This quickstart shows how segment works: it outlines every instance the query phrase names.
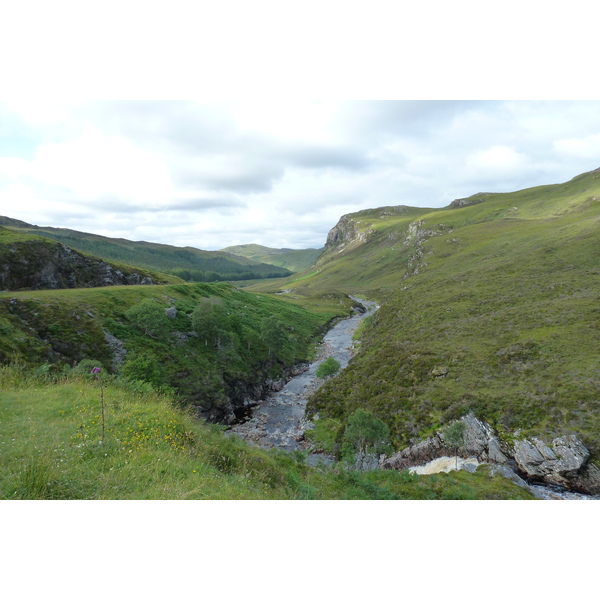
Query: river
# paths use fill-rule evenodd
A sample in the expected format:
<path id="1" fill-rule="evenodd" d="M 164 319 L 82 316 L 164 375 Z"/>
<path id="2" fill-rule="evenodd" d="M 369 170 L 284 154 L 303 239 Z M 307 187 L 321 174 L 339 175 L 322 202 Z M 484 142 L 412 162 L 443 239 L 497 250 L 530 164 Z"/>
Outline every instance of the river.
<path id="1" fill-rule="evenodd" d="M 326 334 L 319 348 L 318 357 L 307 370 L 291 379 L 280 391 L 272 392 L 262 401 L 253 408 L 248 419 L 233 426 L 228 430 L 249 442 L 265 448 L 278 448 L 288 451 L 307 449 L 302 442 L 303 432 L 313 426 L 305 417 L 305 409 L 309 398 L 325 381 L 316 377 L 317 367 L 329 357 L 335 358 L 341 365 L 341 370 L 345 368 L 356 351 L 353 335 L 363 319 L 375 312 L 379 307 L 375 302 L 352 298 L 364 306 L 366 311 L 340 321 Z M 529 483 L 528 488 L 538 499 L 553 500 L 570 500 L 597 499 L 597 497 L 572 492 L 556 486 Z M 314 465 L 320 462 L 328 464 L 333 462 L 333 457 L 320 454 L 310 454 L 306 463 Z"/>
<path id="2" fill-rule="evenodd" d="M 252 410 L 250 418 L 244 422 L 233 425 L 229 430 L 252 444 L 268 448 L 276 447 L 288 451 L 305 449 L 301 442 L 302 433 L 311 425 L 305 418 L 306 405 L 310 397 L 325 381 L 316 377 L 317 368 L 326 358 L 333 357 L 340 363 L 341 369 L 345 368 L 356 351 L 353 335 L 363 319 L 375 312 L 380 307 L 374 302 L 353 298 L 365 307 L 366 311 L 340 321 L 325 335 L 319 348 L 317 361 L 312 362 L 307 370 L 291 379 L 280 391 L 272 392 Z M 315 464 L 318 460 L 328 463 L 332 458 L 321 455 L 311 455 L 307 462 Z"/>

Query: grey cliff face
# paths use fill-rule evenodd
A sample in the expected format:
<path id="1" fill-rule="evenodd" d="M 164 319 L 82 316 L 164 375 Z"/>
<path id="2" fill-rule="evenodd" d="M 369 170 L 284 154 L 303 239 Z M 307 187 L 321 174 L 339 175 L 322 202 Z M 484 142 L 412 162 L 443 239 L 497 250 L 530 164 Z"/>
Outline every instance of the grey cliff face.
<path id="1" fill-rule="evenodd" d="M 326 250 L 337 246 L 341 250 L 349 244 L 353 242 L 363 243 L 367 241 L 370 235 L 370 230 L 361 231 L 356 220 L 350 215 L 343 215 L 337 225 L 331 229 L 328 235 L 325 247 Z"/>
<path id="2" fill-rule="evenodd" d="M 63 244 L 52 244 L 36 241 L 15 243 L 10 249 L 9 258 L 0 265 L 0 289 L 9 290 L 24 290 L 59 289 L 83 287 L 99 287 L 117 285 L 150 285 L 157 283 L 150 278 L 134 271 L 127 274 L 100 259 L 85 256 Z"/>
<path id="3" fill-rule="evenodd" d="M 457 451 L 458 456 L 464 458 L 475 457 L 478 461 L 510 468 L 518 474 L 535 481 L 558 485 L 572 490 L 589 494 L 600 494 L 600 469 L 588 462 L 590 452 L 575 435 L 557 437 L 548 445 L 537 438 L 514 440 L 513 442 L 501 441 L 497 436 L 490 425 L 477 419 L 470 414 L 462 418 L 466 425 L 463 444 Z M 380 466 L 386 469 L 396 469 L 401 470 L 424 464 L 442 456 L 453 456 L 456 450 L 445 443 L 442 435 L 439 431 L 433 436 L 415 445 L 409 447 L 383 460 Z"/>

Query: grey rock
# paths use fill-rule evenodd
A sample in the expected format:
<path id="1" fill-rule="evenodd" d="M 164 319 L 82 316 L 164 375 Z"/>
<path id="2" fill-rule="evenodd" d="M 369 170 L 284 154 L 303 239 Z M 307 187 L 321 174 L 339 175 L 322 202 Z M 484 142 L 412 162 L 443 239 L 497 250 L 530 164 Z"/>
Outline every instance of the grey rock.
<path id="1" fill-rule="evenodd" d="M 177 309 L 174 307 L 168 307 L 170 308 L 166 308 L 165 311 L 166 316 L 170 319 L 175 319 L 177 315 Z"/>
<path id="2" fill-rule="evenodd" d="M 439 367 L 435 367 L 431 372 L 431 376 L 434 377 L 443 377 L 447 375 L 449 371 L 449 368 L 445 366 L 441 366 Z"/>
<path id="3" fill-rule="evenodd" d="M 589 458 L 589 451 L 575 435 L 556 437 L 552 443 L 552 448 L 537 438 L 519 440 L 515 445 L 514 458 L 519 469 L 533 479 L 541 479 L 547 482 L 562 485 L 569 484 L 568 480 L 576 477 Z"/>
<path id="4" fill-rule="evenodd" d="M 113 370 L 118 371 L 119 367 L 123 364 L 127 351 L 124 347 L 124 343 L 120 340 L 108 332 L 103 329 L 104 336 L 107 343 L 111 349 L 113 353 L 113 358 L 111 364 Z"/>

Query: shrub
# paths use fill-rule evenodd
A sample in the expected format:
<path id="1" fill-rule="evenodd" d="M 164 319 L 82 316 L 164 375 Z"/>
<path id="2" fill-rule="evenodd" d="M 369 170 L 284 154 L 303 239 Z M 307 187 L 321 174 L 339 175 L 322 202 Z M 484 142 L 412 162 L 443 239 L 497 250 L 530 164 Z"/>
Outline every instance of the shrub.
<path id="1" fill-rule="evenodd" d="M 339 362 L 335 359 L 333 357 L 329 357 L 323 362 L 319 365 L 316 371 L 316 376 L 319 378 L 325 378 L 333 375 L 339 371 L 341 366 Z"/>

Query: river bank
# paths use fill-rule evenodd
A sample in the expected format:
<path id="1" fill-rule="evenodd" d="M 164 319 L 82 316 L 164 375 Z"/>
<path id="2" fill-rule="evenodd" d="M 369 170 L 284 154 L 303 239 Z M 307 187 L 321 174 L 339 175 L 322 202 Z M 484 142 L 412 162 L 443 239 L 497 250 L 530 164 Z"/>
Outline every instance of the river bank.
<path id="1" fill-rule="evenodd" d="M 316 377 L 316 372 L 320 364 L 331 356 L 340 363 L 340 370 L 345 369 L 357 350 L 352 337 L 363 319 L 372 314 L 379 308 L 377 303 L 356 298 L 364 306 L 365 311 L 337 323 L 324 337 L 318 348 L 317 359 L 302 373 L 291 379 L 278 391 L 271 392 L 265 399 L 250 410 L 250 417 L 243 422 L 232 425 L 228 431 L 256 445 L 267 448 L 278 448 L 289 451 L 307 449 L 301 438 L 304 431 L 311 426 L 305 419 L 305 411 L 308 398 L 326 381 Z M 321 456 L 323 462 L 329 462 L 329 458 Z M 319 455 L 315 455 L 311 462 L 319 459 Z"/>

